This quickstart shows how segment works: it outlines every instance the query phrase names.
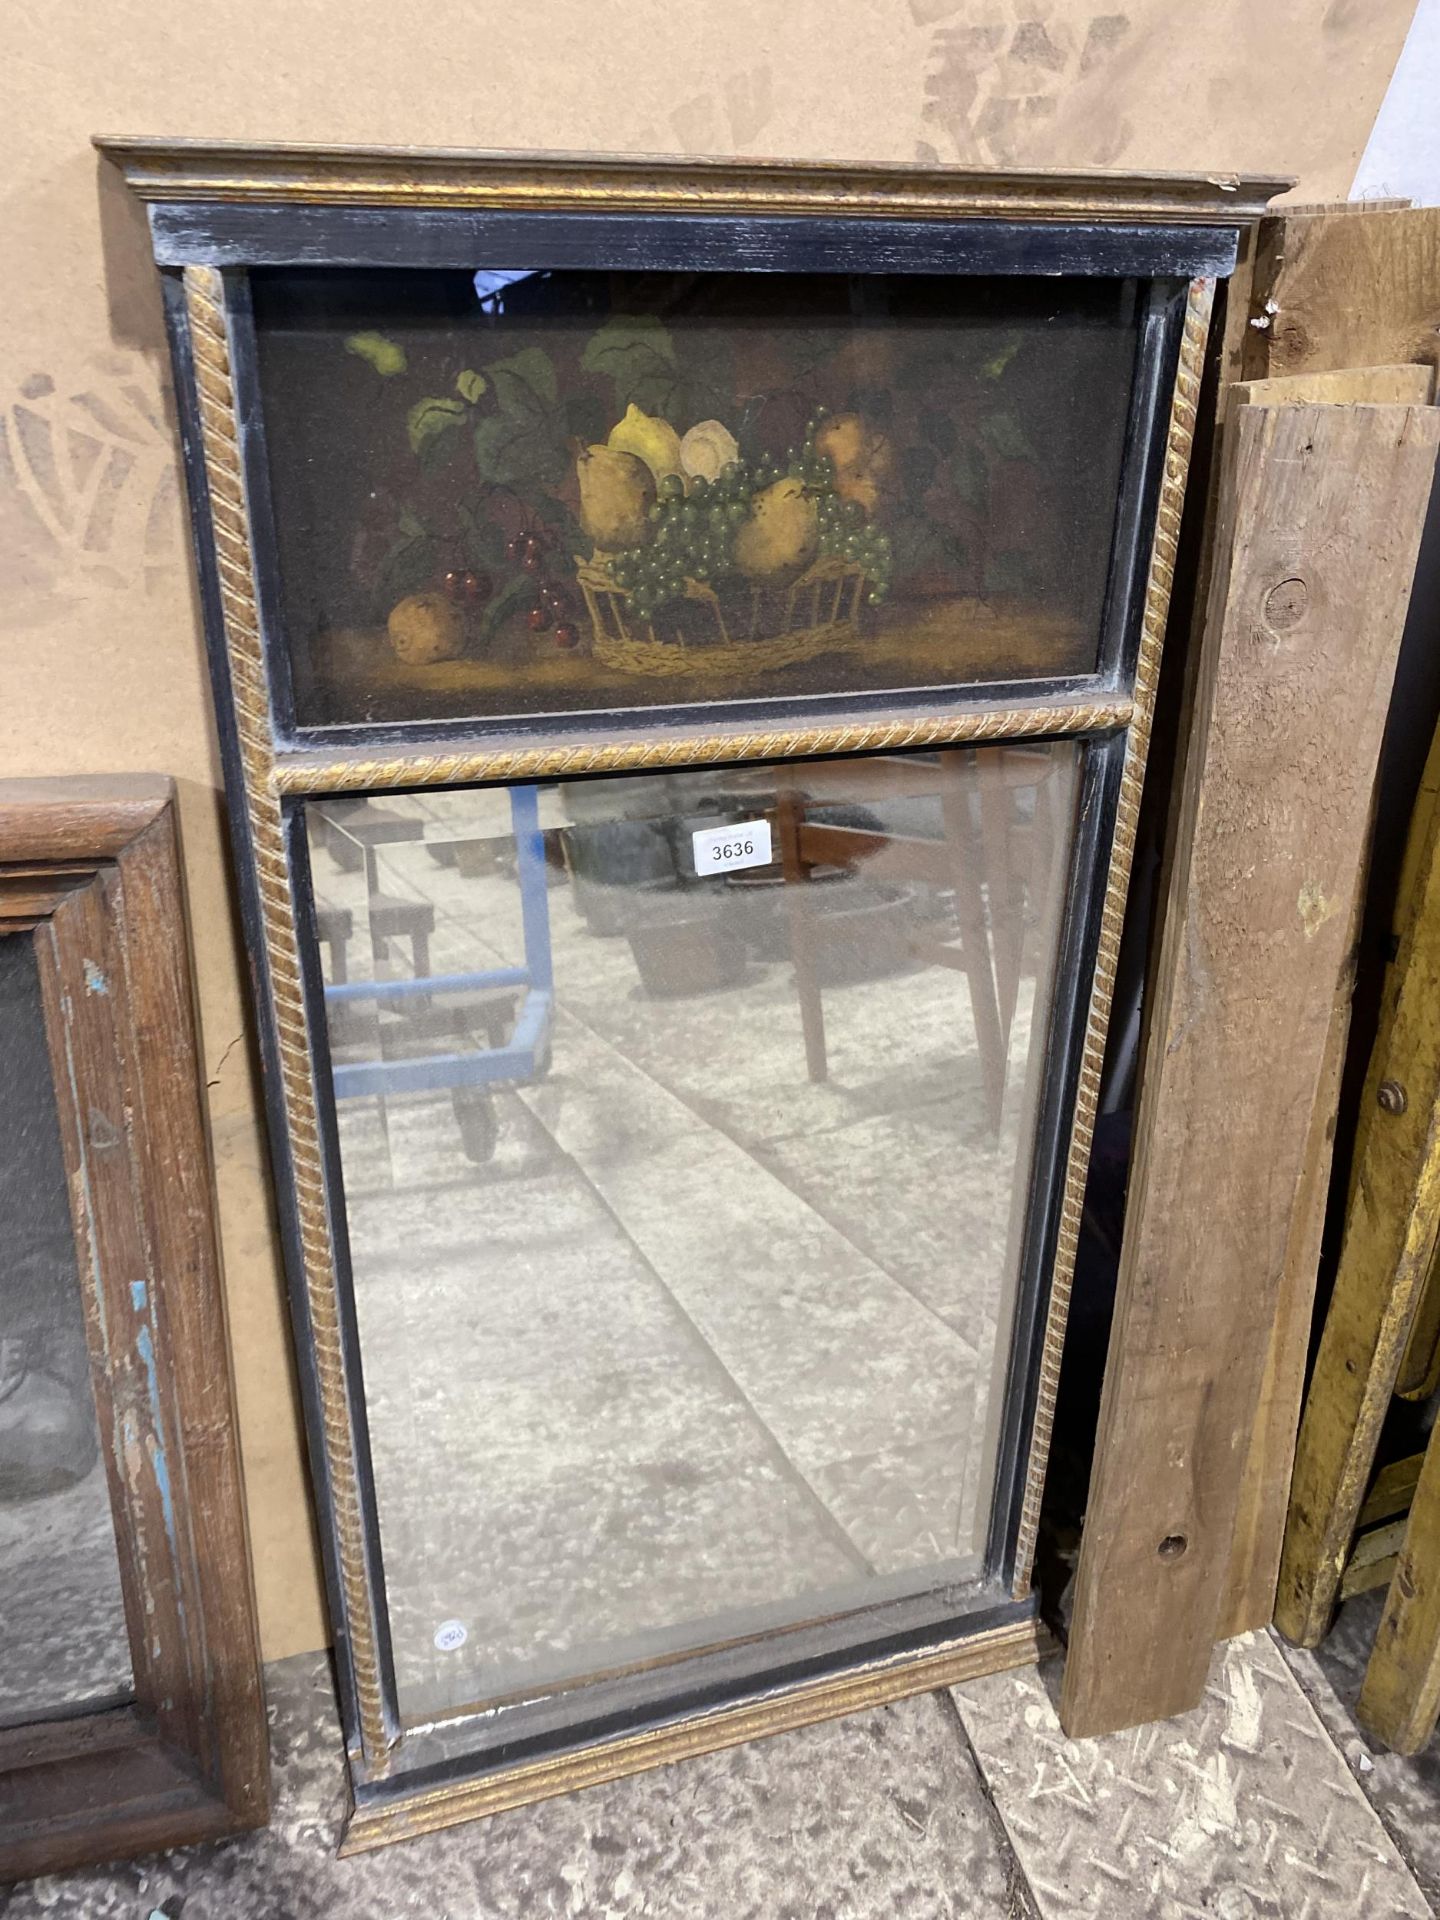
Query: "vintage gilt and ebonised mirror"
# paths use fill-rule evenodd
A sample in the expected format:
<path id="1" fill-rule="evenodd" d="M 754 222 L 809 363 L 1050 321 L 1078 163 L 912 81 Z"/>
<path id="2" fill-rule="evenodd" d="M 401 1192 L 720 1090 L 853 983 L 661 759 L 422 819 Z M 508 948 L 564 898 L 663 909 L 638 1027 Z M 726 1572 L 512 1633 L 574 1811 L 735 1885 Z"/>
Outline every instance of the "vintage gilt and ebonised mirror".
<path id="1" fill-rule="evenodd" d="M 118 142 L 105 146 L 146 202 L 165 285 L 269 1091 L 356 1800 L 348 1845 L 363 1845 L 1036 1656 L 1031 1563 L 1061 1337 L 1209 312 L 1270 183 L 238 148 Z"/>

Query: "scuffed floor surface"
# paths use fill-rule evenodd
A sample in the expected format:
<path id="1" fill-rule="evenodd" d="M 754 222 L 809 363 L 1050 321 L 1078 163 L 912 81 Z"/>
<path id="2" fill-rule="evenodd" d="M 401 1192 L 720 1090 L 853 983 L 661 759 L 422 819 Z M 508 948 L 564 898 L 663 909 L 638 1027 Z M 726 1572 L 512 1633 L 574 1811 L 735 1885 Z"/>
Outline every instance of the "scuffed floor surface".
<path id="1" fill-rule="evenodd" d="M 1111 1920 L 1406 1920 L 1440 1911 L 1440 1772 L 1433 1754 L 1409 1763 L 1369 1748 L 1348 1713 L 1374 1619 L 1366 1601 L 1353 1603 L 1319 1655 L 1283 1652 L 1268 1635 L 1249 1636 L 1218 1651 L 1203 1706 L 1175 1722 L 1074 1745 L 1060 1736 L 1052 1702 L 1059 1667 L 1007 1674 L 672 1767 L 346 1861 L 335 1854 L 345 1804 L 340 1752 L 326 1663 L 308 1655 L 269 1669 L 276 1805 L 270 1829 L 226 1843 L 105 1870 L 36 1881 L 0 1897 L 6 1920 L 206 1920 L 726 1920 L 940 1920 L 1074 1920 L 1093 1914 Z"/>

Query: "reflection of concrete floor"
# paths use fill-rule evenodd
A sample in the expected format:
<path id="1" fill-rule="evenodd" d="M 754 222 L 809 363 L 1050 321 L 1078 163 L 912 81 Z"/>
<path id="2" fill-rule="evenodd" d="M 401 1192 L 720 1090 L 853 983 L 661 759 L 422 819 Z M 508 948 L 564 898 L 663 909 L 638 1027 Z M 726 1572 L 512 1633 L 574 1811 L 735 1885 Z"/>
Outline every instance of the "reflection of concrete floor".
<path id="1" fill-rule="evenodd" d="M 550 891 L 558 1008 L 551 1075 L 497 1098 L 501 1144 L 486 1166 L 465 1159 L 447 1094 L 358 1101 L 340 1110 L 350 1232 L 397 1664 L 406 1711 L 425 1714 L 504 1690 L 859 1603 L 877 1576 L 908 1577 L 912 1589 L 975 1573 L 984 1525 L 991 1368 L 1005 1305 L 1018 1090 L 998 1142 L 985 1126 L 965 981 L 936 968 L 826 991 L 830 1080 L 809 1083 L 789 962 L 758 968 L 736 989 L 662 1001 L 644 994 L 627 940 L 591 936 L 563 885 Z M 417 842 L 380 849 L 384 892 L 435 901 L 434 972 L 514 963 L 522 957 L 514 880 L 438 867 Z M 351 906 L 363 932 L 364 883 L 319 854 L 315 877 L 322 899 Z M 1012 1040 L 1012 1080 L 1023 1071 L 1032 980 L 1026 978 Z M 462 1651 L 436 1653 L 435 1629 L 455 1619 L 467 1628 Z M 475 799 L 460 795 L 388 804 L 429 815 Z M 367 941 L 355 939 L 350 968 L 368 968 Z"/>
<path id="2" fill-rule="evenodd" d="M 132 1670 L 120 1588 L 112 1514 L 103 1464 L 99 1460 L 73 1488 L 40 1498 L 0 1504 L 0 1725 L 27 1722 L 79 1706 L 127 1697 L 132 1688 Z"/>

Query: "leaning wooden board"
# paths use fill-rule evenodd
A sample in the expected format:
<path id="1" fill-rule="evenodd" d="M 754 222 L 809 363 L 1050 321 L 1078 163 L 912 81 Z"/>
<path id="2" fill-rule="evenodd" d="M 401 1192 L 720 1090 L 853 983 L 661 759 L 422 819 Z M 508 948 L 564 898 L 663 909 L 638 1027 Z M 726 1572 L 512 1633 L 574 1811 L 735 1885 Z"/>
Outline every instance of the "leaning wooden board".
<path id="1" fill-rule="evenodd" d="M 1275 1618 L 1280 1631 L 1297 1644 L 1316 1645 L 1328 1629 L 1345 1573 L 1383 1422 L 1397 1379 L 1417 1300 L 1430 1271 L 1440 1213 L 1440 815 L 1428 807 L 1406 914 L 1367 1073 L 1356 1140 L 1356 1161 L 1340 1258 L 1300 1430 Z M 1424 1517 L 1418 1491 L 1412 1515 Z"/>
<path id="2" fill-rule="evenodd" d="M 1226 365 L 1249 376 L 1224 390 L 1225 405 L 1309 401 L 1418 404 L 1435 399 L 1435 364 L 1440 355 L 1440 208 L 1409 209 L 1404 201 L 1286 209 L 1285 216 L 1261 223 L 1248 317 L 1238 328 L 1239 346 Z M 1281 1546 L 1310 1339 L 1313 1302 L 1339 1099 L 1339 1071 L 1348 1030 L 1350 982 L 1338 983 L 1332 1039 L 1334 1074 L 1325 1078 L 1312 1117 L 1305 1187 L 1296 1212 L 1267 1361 L 1260 1414 L 1251 1437 L 1220 1637 L 1266 1625 L 1275 1611 Z M 1357 915 L 1362 903 L 1366 875 L 1358 874 Z"/>
<path id="3" fill-rule="evenodd" d="M 1201 661 L 1137 1122 L 1137 1148 L 1061 1706 L 1066 1732 L 1081 1736 L 1183 1712 L 1201 1699 L 1224 1596 L 1239 1493 L 1327 1044 L 1394 666 L 1440 434 L 1440 413 L 1425 406 L 1240 406 L 1227 425 Z"/>

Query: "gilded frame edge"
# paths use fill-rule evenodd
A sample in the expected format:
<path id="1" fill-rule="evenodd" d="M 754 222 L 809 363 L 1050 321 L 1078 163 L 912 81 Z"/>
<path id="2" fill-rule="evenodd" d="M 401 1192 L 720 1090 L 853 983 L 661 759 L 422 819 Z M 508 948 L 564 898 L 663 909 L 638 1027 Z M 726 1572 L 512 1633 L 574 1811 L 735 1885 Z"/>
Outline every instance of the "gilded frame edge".
<path id="1" fill-rule="evenodd" d="M 1036 1405 L 1028 1439 L 1012 1593 L 1017 1600 L 1028 1594 L 1117 959 L 1215 282 L 1190 281 L 1164 447 L 1155 529 L 1148 559 L 1133 699 L 978 710 L 933 721 L 882 719 L 867 725 L 498 751 L 476 745 L 380 758 L 277 751 L 270 725 L 248 506 L 233 385 L 225 276 L 215 267 L 187 266 L 182 277 L 220 606 L 280 1069 L 280 1096 L 291 1163 L 339 1575 L 363 1759 L 372 1777 L 383 1778 L 398 1737 L 387 1725 L 381 1676 L 380 1635 L 366 1568 L 360 1475 L 340 1327 L 337 1274 L 325 1192 L 312 1054 L 286 841 L 285 800 L 302 794 L 419 787 L 755 758 L 1123 730 L 1126 743 L 1044 1324 Z M 686 1745 L 697 1721 L 619 1742 L 656 1758 L 607 1758 L 614 1741 L 515 1772 L 533 1783 L 507 1798 L 491 1780 L 445 1789 L 444 1800 L 463 1804 L 435 1826 L 870 1704 L 858 1687 L 875 1679 L 863 1671 L 731 1711 L 746 1729 Z M 924 1689 L 931 1655 L 909 1655 L 886 1673 L 886 1700 Z M 358 1816 L 351 1851 L 403 1832 L 367 1837 L 379 1816 Z M 266 179 L 242 197 L 276 198 L 276 183 Z M 976 211 L 952 199 L 936 215 Z M 994 1631 L 963 1643 L 977 1648 L 996 1638 Z"/>
<path id="2" fill-rule="evenodd" d="M 817 215 L 868 218 L 1018 217 L 1048 221 L 1142 220 L 1237 227 L 1257 222 L 1272 198 L 1296 184 L 1289 176 L 1169 172 L 1128 175 L 1105 169 L 996 169 L 769 159 L 410 148 L 94 136 L 95 148 L 121 170 L 126 184 L 142 201 L 184 203 L 236 202 L 670 214 Z"/>
<path id="3" fill-rule="evenodd" d="M 669 1764 L 980 1677 L 1035 1664 L 1058 1648 L 1037 1617 L 1030 1616 L 970 1635 L 953 1644 L 797 1687 L 778 1696 L 691 1717 L 675 1724 L 611 1738 L 575 1752 L 517 1766 L 489 1776 L 421 1790 L 394 1805 L 356 1808 L 339 1851 L 347 1856 Z"/>

